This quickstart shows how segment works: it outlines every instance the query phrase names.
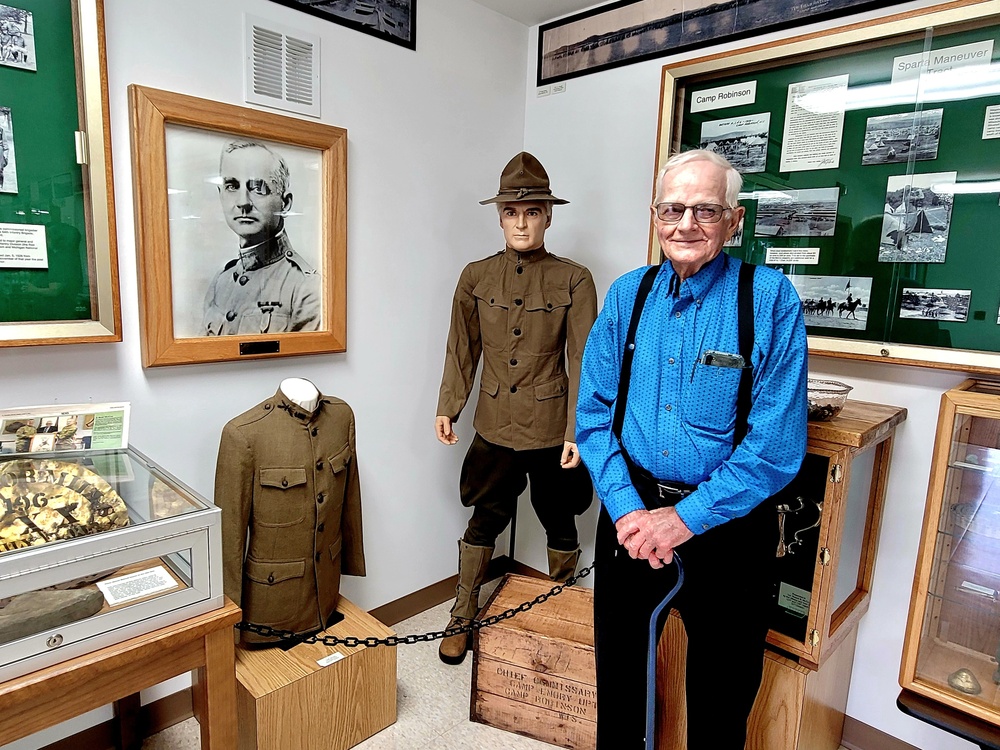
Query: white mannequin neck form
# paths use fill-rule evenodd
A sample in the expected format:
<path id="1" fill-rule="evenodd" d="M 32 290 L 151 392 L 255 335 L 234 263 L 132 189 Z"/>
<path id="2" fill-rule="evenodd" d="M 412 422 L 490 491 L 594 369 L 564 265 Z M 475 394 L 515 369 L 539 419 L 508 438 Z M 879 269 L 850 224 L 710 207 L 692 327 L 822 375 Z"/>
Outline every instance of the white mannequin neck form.
<path id="1" fill-rule="evenodd" d="M 319 402 L 320 393 L 316 386 L 310 381 L 302 378 L 286 378 L 281 382 L 279 387 L 282 393 L 291 401 L 298 405 L 303 409 L 309 412 L 314 412 Z"/>

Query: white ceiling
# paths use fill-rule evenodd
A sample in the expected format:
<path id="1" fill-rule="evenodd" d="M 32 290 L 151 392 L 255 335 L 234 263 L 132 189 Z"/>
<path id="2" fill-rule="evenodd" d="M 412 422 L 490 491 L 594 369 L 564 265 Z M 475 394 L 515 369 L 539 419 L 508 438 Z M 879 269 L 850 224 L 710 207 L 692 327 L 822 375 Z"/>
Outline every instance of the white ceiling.
<path id="1" fill-rule="evenodd" d="M 601 4 L 598 0 L 474 0 L 480 4 L 526 25 L 531 26 L 549 21 L 559 17 Z"/>

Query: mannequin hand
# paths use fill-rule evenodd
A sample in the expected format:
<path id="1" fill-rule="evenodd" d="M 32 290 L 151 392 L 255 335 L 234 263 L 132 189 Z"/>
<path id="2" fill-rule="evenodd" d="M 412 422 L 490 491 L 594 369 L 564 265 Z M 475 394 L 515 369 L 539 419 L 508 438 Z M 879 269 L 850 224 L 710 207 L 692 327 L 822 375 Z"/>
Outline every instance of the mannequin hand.
<path id="1" fill-rule="evenodd" d="M 581 459 L 577 448 L 577 444 L 572 442 L 566 441 L 564 445 L 561 457 L 560 464 L 563 469 L 571 469 L 580 465 Z"/>
<path id="2" fill-rule="evenodd" d="M 458 442 L 458 435 L 453 431 L 451 418 L 440 415 L 436 417 L 435 427 L 437 439 L 445 445 L 453 445 Z"/>

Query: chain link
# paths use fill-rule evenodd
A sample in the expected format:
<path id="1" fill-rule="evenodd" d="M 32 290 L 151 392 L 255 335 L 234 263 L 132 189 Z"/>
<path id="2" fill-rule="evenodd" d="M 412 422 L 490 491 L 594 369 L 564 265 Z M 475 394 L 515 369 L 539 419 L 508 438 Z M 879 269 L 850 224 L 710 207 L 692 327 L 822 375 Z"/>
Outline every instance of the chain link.
<path id="1" fill-rule="evenodd" d="M 370 637 L 362 638 L 351 636 L 344 637 L 314 634 L 306 636 L 299 636 L 293 631 L 274 628 L 270 626 L 243 622 L 238 623 L 234 628 L 266 637 L 271 637 L 298 643 L 321 643 L 326 646 L 365 647 L 409 645 L 436 640 L 489 627 L 527 611 L 564 591 L 592 573 L 596 565 L 592 564 L 569 578 L 565 583 L 554 585 L 548 592 L 538 595 L 534 599 L 482 620 L 471 620 L 468 624 L 438 631 L 402 636 L 390 636 L 383 638 Z"/>

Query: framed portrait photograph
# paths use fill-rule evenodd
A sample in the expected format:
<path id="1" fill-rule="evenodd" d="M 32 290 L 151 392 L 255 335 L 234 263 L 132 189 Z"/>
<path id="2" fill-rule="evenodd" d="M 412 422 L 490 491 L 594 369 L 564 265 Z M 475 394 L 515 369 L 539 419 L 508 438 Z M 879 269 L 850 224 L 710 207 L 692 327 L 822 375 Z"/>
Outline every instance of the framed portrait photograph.
<path id="1" fill-rule="evenodd" d="M 416 50 L 416 10 L 417 0 L 271 0 L 278 3 L 310 14 L 369 35 L 400 45 L 412 50 Z"/>
<path id="2" fill-rule="evenodd" d="M 129 87 L 140 292 L 140 315 L 143 363 L 145 367 L 345 351 L 346 347 L 346 129 L 134 85 Z"/>

